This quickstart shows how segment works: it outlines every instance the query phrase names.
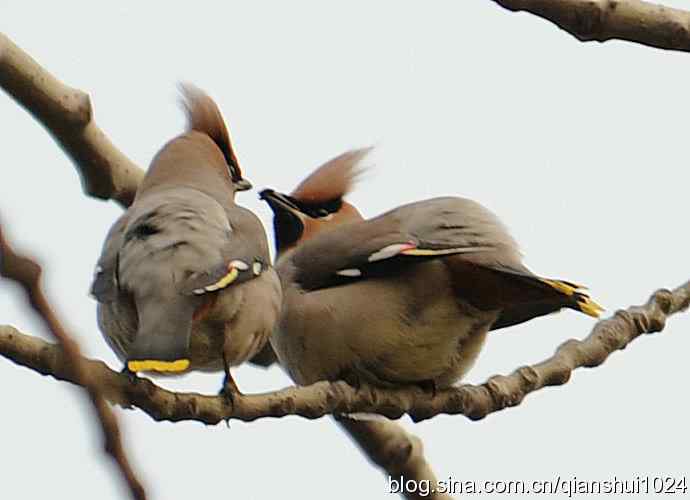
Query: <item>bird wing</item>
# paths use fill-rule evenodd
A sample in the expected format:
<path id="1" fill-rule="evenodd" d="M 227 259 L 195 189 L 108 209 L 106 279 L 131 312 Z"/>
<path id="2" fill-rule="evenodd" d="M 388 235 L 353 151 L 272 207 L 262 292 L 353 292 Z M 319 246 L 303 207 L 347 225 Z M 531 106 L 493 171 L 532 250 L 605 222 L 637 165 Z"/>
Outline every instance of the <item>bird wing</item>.
<path id="1" fill-rule="evenodd" d="M 124 231 L 119 258 L 119 272 L 121 284 L 124 288 L 139 289 L 150 284 L 168 289 L 170 293 L 184 295 L 201 295 L 220 290 L 255 277 L 262 273 L 267 265 L 268 257 L 266 237 L 258 219 L 246 209 L 236 206 L 226 209 L 212 198 L 194 189 L 176 188 L 163 193 L 147 197 L 132 215 Z"/>
<path id="2" fill-rule="evenodd" d="M 129 213 L 125 212 L 115 223 L 111 228 L 106 238 L 99 258 L 96 266 L 90 292 L 99 302 L 104 303 L 112 302 L 116 299 L 118 292 L 118 268 L 119 252 L 122 246 L 124 239 L 124 232 L 129 220 Z"/>
<path id="3" fill-rule="evenodd" d="M 293 256 L 299 275 L 298 280 L 306 290 L 340 285 L 351 281 L 398 272 L 402 268 L 424 261 L 453 255 L 477 265 L 527 271 L 521 263 L 517 245 L 494 214 L 472 200 L 453 197 L 442 197 L 404 205 L 373 219 L 351 223 L 322 233 L 300 245 Z"/>
<path id="4" fill-rule="evenodd" d="M 602 309 L 587 296 L 582 286 L 563 280 L 540 278 L 523 265 L 517 244 L 506 228 L 492 212 L 472 200 L 455 197 L 441 197 L 402 206 L 371 220 L 356 222 L 325 232 L 303 243 L 296 251 L 292 259 L 295 265 L 295 279 L 306 291 L 343 285 L 359 280 L 400 274 L 407 267 L 432 259 L 443 258 L 453 276 L 457 295 L 482 310 L 503 310 L 494 328 L 502 328 L 566 307 L 572 308 L 592 316 L 598 316 Z"/>
<path id="5" fill-rule="evenodd" d="M 263 227 L 257 217 L 251 212 L 241 207 L 234 207 L 233 212 L 228 219 L 233 230 L 229 233 L 225 232 L 225 239 L 219 247 L 210 247 L 207 251 L 217 251 L 220 255 L 203 266 L 197 266 L 196 270 L 186 278 L 180 289 L 183 294 L 201 295 L 220 290 L 232 285 L 237 285 L 255 278 L 265 272 L 270 266 L 270 260 L 267 241 Z M 198 246 L 208 245 L 209 241 L 199 241 Z"/>
<path id="6" fill-rule="evenodd" d="M 163 274 L 152 281 L 161 284 L 169 281 L 170 288 L 186 295 L 194 294 L 198 295 L 223 289 L 231 284 L 237 284 L 259 276 L 269 266 L 269 256 L 265 234 L 260 222 L 250 211 L 238 206 L 233 207 L 234 216 L 230 216 L 212 199 L 195 190 L 177 190 L 172 195 L 168 194 L 159 206 L 152 203 L 122 215 L 109 231 L 96 267 L 90 293 L 101 303 L 112 302 L 123 290 L 120 274 L 124 266 L 126 278 L 131 276 L 126 272 L 134 263 L 143 275 L 138 281 L 144 282 L 152 278 L 149 274 Z M 233 220 L 234 231 L 228 219 Z M 194 201 L 189 203 L 190 195 Z"/>

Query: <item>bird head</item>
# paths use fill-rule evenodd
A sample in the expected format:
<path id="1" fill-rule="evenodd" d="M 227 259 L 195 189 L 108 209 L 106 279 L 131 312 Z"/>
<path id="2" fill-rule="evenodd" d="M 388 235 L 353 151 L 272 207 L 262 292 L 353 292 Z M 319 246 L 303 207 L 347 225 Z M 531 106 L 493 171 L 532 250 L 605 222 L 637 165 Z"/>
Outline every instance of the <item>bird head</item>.
<path id="1" fill-rule="evenodd" d="M 168 142 L 156 155 L 138 191 L 138 195 L 150 189 L 168 185 L 186 185 L 203 191 L 217 198 L 224 204 L 228 199 L 233 200 L 235 192 L 251 189 L 251 183 L 244 177 L 231 143 L 229 132 L 217 105 L 208 95 L 193 85 L 184 84 L 179 86 L 182 96 L 181 103 L 187 116 L 187 131 Z"/>
<path id="2" fill-rule="evenodd" d="M 365 148 L 346 152 L 330 160 L 318 168 L 299 184 L 295 190 L 288 195 L 269 189 L 262 190 L 259 197 L 267 202 L 274 213 L 273 223 L 276 248 L 279 255 L 323 231 L 336 228 L 340 225 L 364 219 L 358 210 L 344 199 L 345 195 L 350 192 L 362 170 L 359 163 L 372 148 Z"/>

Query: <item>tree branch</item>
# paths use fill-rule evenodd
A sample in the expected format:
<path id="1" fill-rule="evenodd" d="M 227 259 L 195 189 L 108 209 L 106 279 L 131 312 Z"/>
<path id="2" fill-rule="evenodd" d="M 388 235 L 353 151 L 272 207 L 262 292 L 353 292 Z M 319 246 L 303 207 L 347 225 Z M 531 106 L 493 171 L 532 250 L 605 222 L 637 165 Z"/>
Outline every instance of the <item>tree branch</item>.
<path id="1" fill-rule="evenodd" d="M 437 479 L 432 469 L 425 460 L 422 440 L 416 436 L 408 433 L 401 426 L 389 421 L 369 421 L 355 420 L 345 417 L 337 417 L 336 421 L 352 438 L 373 464 L 384 470 L 394 479 L 401 477 L 406 481 L 413 480 L 417 485 L 427 480 L 430 485 L 437 485 Z M 405 496 L 408 500 L 452 500 L 452 496 L 434 491 L 430 491 L 429 495 L 423 496 L 421 491 L 406 491 Z"/>
<path id="2" fill-rule="evenodd" d="M 660 290 L 654 293 L 645 305 L 633 306 L 597 323 L 588 337 L 582 341 L 571 339 L 563 343 L 552 357 L 536 365 L 521 367 L 508 376 L 497 375 L 480 385 L 464 385 L 440 391 L 433 397 L 418 388 L 385 389 L 365 386 L 355 389 L 343 382 L 321 382 L 305 387 L 291 387 L 270 393 L 235 396 L 233 406 L 224 397 L 190 393 L 177 393 L 166 390 L 143 378 L 132 381 L 126 376 L 110 369 L 102 361 L 84 360 L 84 369 L 87 377 L 100 387 L 105 397 L 126 408 L 138 407 L 154 419 L 171 421 L 194 420 L 207 424 L 233 419 L 251 421 L 261 418 L 297 415 L 311 419 L 329 414 L 376 413 L 395 419 L 407 414 L 416 422 L 441 414 L 461 414 L 473 420 L 481 419 L 491 413 L 519 405 L 527 394 L 545 387 L 566 384 L 575 368 L 595 367 L 603 363 L 611 353 L 624 348 L 642 334 L 662 331 L 668 317 L 690 306 L 690 281 L 672 291 Z M 60 347 L 21 333 L 9 326 L 0 326 L 0 353 L 16 363 L 61 380 L 79 383 L 70 369 L 68 359 Z"/>
<path id="3" fill-rule="evenodd" d="M 118 424 L 115 416 L 100 393 L 100 386 L 92 381 L 84 369 L 84 364 L 78 345 L 67 333 L 47 300 L 40 284 L 41 269 L 39 265 L 27 257 L 16 254 L 6 241 L 0 226 L 0 276 L 13 280 L 22 286 L 32 307 L 42 320 L 59 343 L 59 348 L 63 354 L 65 368 L 75 383 L 84 387 L 90 398 L 99 421 L 104 439 L 104 450 L 115 461 L 130 490 L 131 496 L 136 500 L 146 500 L 145 491 L 128 460 L 122 444 Z"/>
<path id="4" fill-rule="evenodd" d="M 81 91 L 67 86 L 54 77 L 4 35 L 0 32 L 0 86 L 41 123 L 72 160 L 80 176 L 84 192 L 91 197 L 114 200 L 124 207 L 131 204 L 139 184 L 143 178 L 143 171 L 116 148 L 94 122 L 91 104 L 88 95 Z"/>
<path id="5" fill-rule="evenodd" d="M 657 48 L 684 51 L 690 51 L 690 12 L 639 0 L 492 0 L 510 11 L 525 11 L 548 20 L 583 42 L 596 41 L 603 42 L 614 39 L 633 42 Z"/>

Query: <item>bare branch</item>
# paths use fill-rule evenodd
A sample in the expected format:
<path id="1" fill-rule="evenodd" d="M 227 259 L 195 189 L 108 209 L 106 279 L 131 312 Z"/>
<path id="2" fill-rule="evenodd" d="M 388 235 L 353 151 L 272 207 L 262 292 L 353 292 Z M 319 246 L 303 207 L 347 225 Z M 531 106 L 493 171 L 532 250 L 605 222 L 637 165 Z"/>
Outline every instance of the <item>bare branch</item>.
<path id="1" fill-rule="evenodd" d="M 497 4 L 512 11 L 526 11 L 550 21 L 581 41 L 605 41 L 615 39 L 633 42 L 657 48 L 684 51 L 690 51 L 690 12 L 639 0 L 492 0 Z"/>
<path id="2" fill-rule="evenodd" d="M 418 484 L 426 480 L 432 485 L 437 484 L 437 478 L 425 459 L 422 440 L 416 436 L 408 433 L 401 426 L 389 421 L 369 421 L 355 420 L 345 417 L 338 417 L 337 422 L 353 439 L 364 453 L 370 458 L 371 462 L 384 470 L 390 476 L 395 479 L 402 476 L 405 481 L 411 480 Z M 434 490 L 424 497 L 420 491 L 408 492 L 403 493 L 408 500 L 452 500 L 451 496 Z"/>
<path id="3" fill-rule="evenodd" d="M 136 500 L 146 500 L 145 491 L 130 464 L 123 448 L 116 417 L 100 393 L 99 385 L 93 382 L 83 368 L 82 357 L 77 344 L 67 333 L 47 300 L 40 284 L 41 269 L 39 265 L 30 259 L 14 252 L 5 239 L 0 226 L 0 275 L 21 284 L 32 307 L 58 341 L 63 357 L 64 368 L 69 372 L 74 382 L 84 387 L 87 391 L 99 420 L 104 439 L 104 448 L 117 464 L 123 477 L 128 484 L 132 497 Z"/>
<path id="4" fill-rule="evenodd" d="M 259 418 L 297 415 L 311 419 L 329 414 L 376 413 L 395 419 L 407 414 L 416 422 L 441 414 L 461 414 L 473 420 L 481 419 L 491 413 L 520 404 L 526 395 L 544 387 L 565 384 L 570 378 L 573 369 L 584 367 L 594 367 L 603 363 L 611 353 L 624 348 L 639 335 L 661 331 L 670 315 L 686 309 L 690 303 L 690 281 L 673 291 L 661 290 L 654 293 L 646 304 L 619 311 L 612 317 L 598 322 L 588 337 L 582 341 L 571 339 L 562 344 L 552 357 L 536 365 L 521 367 L 508 376 L 497 375 L 480 385 L 465 385 L 437 392 L 434 397 L 417 388 L 385 389 L 363 386 L 357 390 L 342 382 L 321 382 L 305 387 L 291 387 L 274 392 L 252 395 L 236 395 L 232 407 L 224 397 L 168 391 L 143 378 L 132 383 L 127 376 L 115 372 L 99 361 L 84 360 L 85 375 L 101 388 L 105 397 L 124 407 L 138 407 L 154 419 L 171 421 L 194 420 L 207 424 L 233 419 L 252 421 Z M 14 362 L 59 379 L 79 383 L 69 367 L 68 358 L 60 347 L 20 333 L 12 327 L 0 327 L 0 353 Z"/>
<path id="5" fill-rule="evenodd" d="M 44 69 L 4 35 L 0 32 L 0 86 L 41 123 L 73 161 L 80 175 L 84 192 L 90 196 L 102 199 L 112 199 L 125 207 L 132 203 L 137 188 L 143 177 L 143 171 L 116 148 L 94 122 L 90 98 L 83 92 L 66 86 Z"/>

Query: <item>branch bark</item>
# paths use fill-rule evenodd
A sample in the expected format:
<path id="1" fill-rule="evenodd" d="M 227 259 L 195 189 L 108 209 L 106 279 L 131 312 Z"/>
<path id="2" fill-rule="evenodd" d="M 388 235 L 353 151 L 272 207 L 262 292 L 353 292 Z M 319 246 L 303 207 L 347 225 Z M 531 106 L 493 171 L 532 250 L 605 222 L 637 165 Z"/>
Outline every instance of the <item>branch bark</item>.
<path id="1" fill-rule="evenodd" d="M 525 11 L 548 20 L 581 41 L 596 41 L 603 42 L 614 39 L 628 41 L 656 48 L 683 51 L 690 51 L 690 12 L 639 0 L 492 0 L 510 11 Z"/>
<path id="2" fill-rule="evenodd" d="M 416 436 L 408 433 L 401 426 L 389 421 L 367 421 L 355 420 L 345 417 L 339 417 L 335 420 L 351 437 L 373 464 L 384 470 L 394 479 L 403 477 L 405 481 L 411 480 L 418 484 L 423 484 L 422 481 L 428 481 L 431 486 L 437 484 L 437 479 L 434 472 L 425 460 L 422 440 Z M 423 497 L 420 491 L 404 493 L 407 500 L 453 500 L 450 495 L 434 491 Z"/>
<path id="3" fill-rule="evenodd" d="M 136 190 L 144 175 L 143 171 L 114 146 L 94 121 L 89 95 L 65 85 L 48 72 L 4 35 L 0 32 L 0 86 L 43 125 L 68 156 L 72 159 L 81 179 L 83 191 L 89 196 L 105 200 L 112 199 L 125 208 L 133 201 Z"/>
<path id="4" fill-rule="evenodd" d="M 22 286 L 32 307 L 57 340 L 69 372 L 75 383 L 84 387 L 91 401 L 99 422 L 103 436 L 105 452 L 114 460 L 128 486 L 132 497 L 136 500 L 146 500 L 146 493 L 127 457 L 122 444 L 118 423 L 114 414 L 101 394 L 99 386 L 89 379 L 84 369 L 84 363 L 78 346 L 64 328 L 47 300 L 40 283 L 41 269 L 39 265 L 27 257 L 15 253 L 5 239 L 0 225 L 0 276 L 13 280 Z"/>
<path id="5" fill-rule="evenodd" d="M 125 408 L 139 407 L 155 420 L 194 420 L 207 424 L 215 424 L 223 420 L 235 419 L 250 421 L 259 418 L 298 415 L 308 418 L 317 418 L 329 413 L 337 416 L 340 424 L 373 462 L 394 478 L 402 475 L 405 479 L 426 480 L 435 485 L 436 477 L 424 457 L 421 441 L 392 422 L 350 420 L 342 414 L 361 412 L 377 413 L 396 419 L 406 413 L 417 421 L 442 413 L 464 415 L 473 420 L 478 420 L 493 412 L 519 405 L 527 394 L 545 387 L 564 384 L 569 380 L 573 370 L 580 367 L 595 367 L 603 363 L 611 353 L 624 348 L 641 334 L 663 331 L 668 317 L 690 307 L 690 281 L 672 291 L 658 290 L 643 306 L 633 306 L 597 323 L 588 337 L 582 341 L 571 339 L 562 344 L 553 356 L 537 365 L 520 368 L 508 376 L 496 375 L 480 386 L 466 385 L 442 391 L 432 397 L 416 388 L 390 390 L 365 387 L 355 389 L 342 382 L 322 382 L 306 387 L 293 387 L 266 394 L 235 396 L 232 407 L 224 397 L 171 392 L 157 386 L 148 379 L 138 379 L 133 382 L 126 376 L 110 369 L 101 361 L 82 359 L 81 365 L 85 379 L 75 377 L 69 357 L 61 347 L 21 333 L 9 326 L 0 326 L 0 354 L 17 363 L 43 374 L 76 383 L 86 379 L 98 387 L 104 397 Z M 435 492 L 433 500 L 446 500 L 450 497 Z M 408 494 L 407 499 L 418 500 L 414 494 Z"/>
<path id="6" fill-rule="evenodd" d="M 690 306 L 690 281 L 672 291 L 662 290 L 655 292 L 645 304 L 618 311 L 613 317 L 598 322 L 585 340 L 570 339 L 559 346 L 554 355 L 541 363 L 522 367 L 507 376 L 497 375 L 480 385 L 464 385 L 440 391 L 434 397 L 418 388 L 383 389 L 364 385 L 357 390 L 343 382 L 321 382 L 305 387 L 291 387 L 270 393 L 236 396 L 231 406 L 224 397 L 168 391 L 143 378 L 132 381 L 126 376 L 110 369 L 101 361 L 83 360 L 86 376 L 101 388 L 103 395 L 114 403 L 127 408 L 138 407 L 154 419 L 171 421 L 194 420 L 210 425 L 232 419 L 251 421 L 261 418 L 298 415 L 311 420 L 328 414 L 377 413 L 396 420 L 407 413 L 416 422 L 441 414 L 460 414 L 477 421 L 491 413 L 520 404 L 526 395 L 545 387 L 566 384 L 575 368 L 600 366 L 614 351 L 623 349 L 640 335 L 662 331 L 668 317 Z M 0 326 L 0 354 L 17 363 L 46 375 L 78 384 L 65 353 L 60 347 L 21 333 L 9 326 Z"/>

